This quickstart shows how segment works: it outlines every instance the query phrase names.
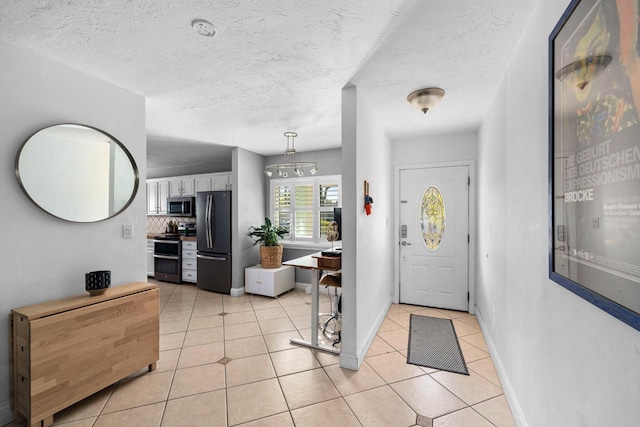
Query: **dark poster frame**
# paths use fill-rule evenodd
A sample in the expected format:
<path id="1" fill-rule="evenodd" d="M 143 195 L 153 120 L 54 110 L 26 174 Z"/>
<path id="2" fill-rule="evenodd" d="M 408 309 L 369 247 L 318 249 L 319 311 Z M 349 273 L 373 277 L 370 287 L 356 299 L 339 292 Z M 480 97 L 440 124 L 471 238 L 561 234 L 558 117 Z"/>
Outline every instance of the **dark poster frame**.
<path id="1" fill-rule="evenodd" d="M 640 169 L 640 162 L 623 163 L 628 153 L 636 159 L 640 142 L 640 72 L 635 73 L 625 60 L 631 55 L 640 57 L 640 43 L 631 50 L 623 37 L 631 28 L 624 18 L 633 9 L 637 32 L 639 0 L 572 0 L 549 37 L 549 278 L 574 293 L 639 331 L 640 325 L 640 215 L 634 218 L 640 210 L 640 179 L 601 178 L 604 168 L 618 177 L 623 173 L 618 169 L 632 168 L 634 172 Z M 607 109 L 611 104 L 618 106 L 617 115 L 607 115 Z M 598 119 L 607 125 L 612 116 L 616 126 L 599 126 Z M 634 206 L 629 208 L 623 222 L 624 210 L 615 206 Z M 616 165 L 614 155 L 622 156 Z M 628 9 L 618 15 L 620 7 Z"/>

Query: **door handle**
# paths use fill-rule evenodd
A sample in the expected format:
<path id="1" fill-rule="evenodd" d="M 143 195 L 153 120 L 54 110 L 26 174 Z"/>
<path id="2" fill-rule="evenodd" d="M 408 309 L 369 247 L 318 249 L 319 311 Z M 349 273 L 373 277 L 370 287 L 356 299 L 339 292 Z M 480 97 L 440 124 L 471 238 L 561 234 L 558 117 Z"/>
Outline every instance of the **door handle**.
<path id="1" fill-rule="evenodd" d="M 406 241 L 402 241 L 401 244 L 403 246 L 412 245 L 411 243 L 407 243 Z"/>
<path id="2" fill-rule="evenodd" d="M 179 256 L 175 256 L 159 255 L 154 254 L 153 257 L 155 258 L 173 260 L 179 260 L 180 258 Z"/>

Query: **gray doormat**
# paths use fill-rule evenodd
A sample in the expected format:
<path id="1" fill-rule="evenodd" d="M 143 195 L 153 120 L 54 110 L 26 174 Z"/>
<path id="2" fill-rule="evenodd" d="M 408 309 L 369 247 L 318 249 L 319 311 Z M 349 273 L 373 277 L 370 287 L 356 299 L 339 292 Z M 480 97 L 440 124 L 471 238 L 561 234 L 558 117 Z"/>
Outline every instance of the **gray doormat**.
<path id="1" fill-rule="evenodd" d="M 407 363 L 423 366 L 446 371 L 469 375 L 459 344 L 452 321 L 449 319 L 445 319 L 411 314 L 410 323 Z"/>

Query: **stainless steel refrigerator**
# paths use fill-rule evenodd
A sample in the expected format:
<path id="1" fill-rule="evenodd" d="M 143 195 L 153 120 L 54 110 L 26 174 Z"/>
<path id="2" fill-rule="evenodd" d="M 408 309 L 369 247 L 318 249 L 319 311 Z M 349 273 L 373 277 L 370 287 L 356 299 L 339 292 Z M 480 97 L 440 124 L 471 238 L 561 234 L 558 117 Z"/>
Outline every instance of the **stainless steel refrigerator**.
<path id="1" fill-rule="evenodd" d="M 232 234 L 231 221 L 231 191 L 210 191 L 206 192 L 198 192 L 196 198 L 197 244 L 197 288 L 230 295 L 231 283 L 231 238 Z"/>

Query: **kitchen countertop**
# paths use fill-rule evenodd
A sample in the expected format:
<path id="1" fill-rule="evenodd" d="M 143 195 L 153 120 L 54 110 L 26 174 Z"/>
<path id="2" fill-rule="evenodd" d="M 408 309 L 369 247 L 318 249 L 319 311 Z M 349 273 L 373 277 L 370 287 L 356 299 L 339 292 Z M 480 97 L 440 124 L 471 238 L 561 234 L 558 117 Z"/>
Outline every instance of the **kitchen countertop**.
<path id="1" fill-rule="evenodd" d="M 193 236 L 189 235 L 191 236 L 179 236 L 181 241 L 197 241 L 197 236 Z M 165 236 L 168 234 L 166 233 L 147 233 L 147 239 L 152 239 L 159 236 Z"/>

